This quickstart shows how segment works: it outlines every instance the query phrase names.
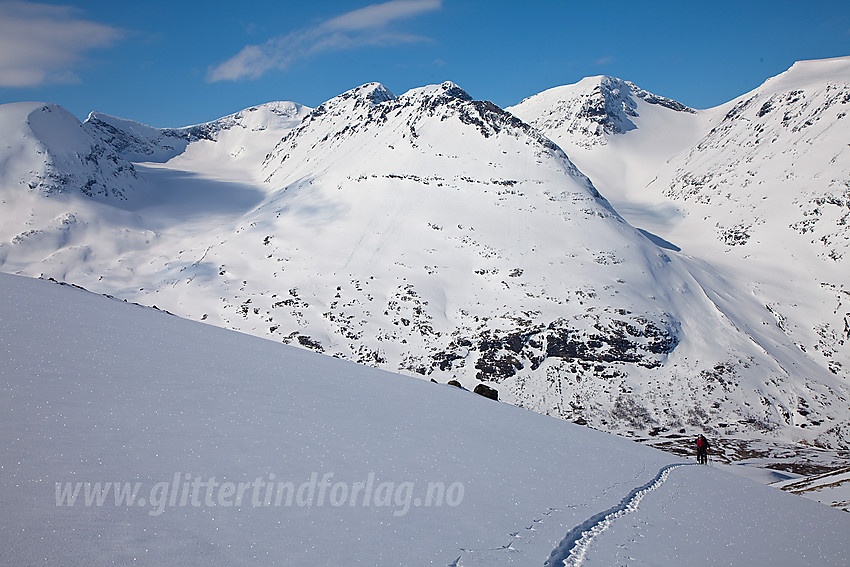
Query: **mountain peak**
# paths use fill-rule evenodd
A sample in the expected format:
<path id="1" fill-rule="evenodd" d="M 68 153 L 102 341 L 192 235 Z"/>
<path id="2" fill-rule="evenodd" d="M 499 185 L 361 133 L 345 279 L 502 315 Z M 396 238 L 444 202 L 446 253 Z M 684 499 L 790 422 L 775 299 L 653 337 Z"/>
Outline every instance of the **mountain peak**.
<path id="1" fill-rule="evenodd" d="M 584 78 L 575 84 L 555 87 L 527 98 L 508 110 L 550 136 L 554 133 L 567 134 L 574 137 L 578 144 L 587 147 L 606 144 L 608 136 L 624 134 L 638 127 L 633 120 L 639 116 L 639 101 L 658 106 L 677 112 L 694 113 L 692 109 L 676 101 L 655 95 L 628 81 L 605 75 Z"/>
<path id="2" fill-rule="evenodd" d="M 367 83 L 348 92 L 365 99 L 374 104 L 379 104 L 386 101 L 396 99 L 395 95 L 382 84 L 377 82 L 370 82 L 372 83 Z"/>
<path id="3" fill-rule="evenodd" d="M 395 100 L 396 96 L 382 84 L 377 82 L 370 82 L 349 90 L 323 103 L 314 109 L 305 117 L 305 121 L 310 122 L 314 121 L 325 115 L 336 116 L 348 116 L 356 114 L 387 101 Z"/>
<path id="4" fill-rule="evenodd" d="M 413 88 L 397 98 L 379 83 L 370 83 L 346 92 L 324 103 L 310 113 L 299 125 L 284 136 L 264 161 L 264 166 L 270 174 L 265 179 L 280 178 L 281 164 L 288 161 L 287 170 L 293 163 L 312 162 L 323 151 L 336 152 L 352 138 L 360 139 L 351 145 L 351 151 L 358 151 L 365 142 L 363 135 L 367 140 L 378 136 L 387 147 L 394 149 L 399 147 L 418 148 L 420 132 L 433 132 L 441 138 L 453 137 L 453 142 L 459 142 L 467 132 L 474 131 L 484 138 L 494 137 L 507 130 L 518 137 L 526 136 L 543 151 L 554 153 L 581 183 L 591 187 L 585 176 L 578 172 L 560 148 L 536 130 L 491 102 L 475 100 L 463 89 L 449 80 L 442 83 Z M 302 155 L 299 146 L 309 149 L 309 154 Z M 395 124 L 392 128 L 385 128 L 388 123 Z M 296 154 L 300 155 L 299 159 L 291 159 Z M 444 140 L 443 145 L 451 145 Z"/>
<path id="5" fill-rule="evenodd" d="M 401 98 L 409 99 L 413 99 L 425 97 L 435 97 L 445 101 L 452 99 L 457 99 L 463 101 L 473 101 L 472 97 L 463 89 L 453 82 L 446 81 L 440 84 L 434 84 L 412 89 L 403 94 Z"/>
<path id="6" fill-rule="evenodd" d="M 383 84 L 376 82 L 370 82 L 349 90 L 325 102 L 316 109 L 317 110 L 327 106 L 338 106 L 347 101 L 353 101 L 356 106 L 368 105 L 373 106 L 396 98 L 394 94 L 386 88 Z"/>

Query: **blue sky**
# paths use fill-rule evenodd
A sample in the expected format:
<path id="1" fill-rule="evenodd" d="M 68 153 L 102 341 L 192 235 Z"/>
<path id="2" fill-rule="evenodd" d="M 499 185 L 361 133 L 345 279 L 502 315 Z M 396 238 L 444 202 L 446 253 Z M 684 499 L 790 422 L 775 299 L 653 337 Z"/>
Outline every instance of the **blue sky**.
<path id="1" fill-rule="evenodd" d="M 845 1 L 668 2 L 612 1 L 583 2 L 536 0 L 518 2 L 466 0 L 320 1 L 166 1 L 124 2 L 119 0 L 42 3 L 0 1 L 0 102 L 31 100 L 59 103 L 82 119 L 93 109 L 160 127 L 204 122 L 270 100 L 290 100 L 313 106 L 360 84 L 378 80 L 398 95 L 411 87 L 452 79 L 475 97 L 508 106 L 549 87 L 576 82 L 584 76 L 606 74 L 630 80 L 650 91 L 701 109 L 721 104 L 759 85 L 763 80 L 788 68 L 796 60 L 850 55 L 850 12 Z"/>

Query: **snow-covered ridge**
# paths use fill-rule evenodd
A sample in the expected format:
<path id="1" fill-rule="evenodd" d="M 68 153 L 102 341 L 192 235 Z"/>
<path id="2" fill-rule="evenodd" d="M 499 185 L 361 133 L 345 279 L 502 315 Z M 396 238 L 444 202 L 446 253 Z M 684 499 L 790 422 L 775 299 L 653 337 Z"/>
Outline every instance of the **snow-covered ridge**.
<path id="1" fill-rule="evenodd" d="M 85 127 L 98 134 L 125 157 L 133 161 L 165 162 L 183 153 L 190 143 L 202 140 L 213 142 L 218 141 L 222 133 L 237 129 L 249 132 L 274 131 L 282 131 L 291 127 L 299 122 L 310 109 L 297 103 L 286 101 L 278 101 L 251 107 L 211 122 L 179 128 L 153 128 L 134 121 L 122 119 L 96 112 L 92 112 L 84 123 Z"/>
<path id="2" fill-rule="evenodd" d="M 397 98 L 379 83 L 369 83 L 346 92 L 324 103 L 308 114 L 300 125 L 289 131 L 266 159 L 263 167 L 268 173 L 266 181 L 273 181 L 279 174 L 281 164 L 292 157 L 296 148 L 301 147 L 295 164 L 306 164 L 311 160 L 315 161 L 322 152 L 337 152 L 346 139 L 361 135 L 363 131 L 381 129 L 382 146 L 394 148 L 394 141 L 417 149 L 418 127 L 433 128 L 434 122 L 459 121 L 467 128 L 472 128 L 485 138 L 500 134 L 503 130 L 511 136 L 528 138 L 539 150 L 555 155 L 573 177 L 580 180 L 594 196 L 604 202 L 589 180 L 576 168 L 560 148 L 527 124 L 489 101 L 476 101 L 458 85 L 448 82 L 412 89 Z M 438 143 L 448 150 L 461 140 L 448 136 Z"/>
<path id="3" fill-rule="evenodd" d="M 18 186 L 46 195 L 62 192 L 79 191 L 87 196 L 103 199 L 122 199 L 132 192 L 137 179 L 133 164 L 121 156 L 114 147 L 88 132 L 78 119 L 58 105 L 41 103 L 13 103 L 0 106 L 0 129 L 4 134 L 3 138 L 5 147 L 0 155 L 0 161 L 3 165 L 0 177 L 6 187 Z"/>
<path id="4" fill-rule="evenodd" d="M 828 82 L 846 82 L 850 73 L 850 56 L 816 60 L 803 60 L 795 62 L 788 70 L 766 80 L 764 84 L 754 90 L 770 95 L 780 91 L 785 91 L 809 87 L 814 84 Z"/>
<path id="5" fill-rule="evenodd" d="M 470 101 L 474 99 L 458 85 L 450 81 L 411 89 L 404 93 L 401 97 L 413 100 L 422 97 L 439 97 L 443 100 L 454 98 L 466 101 Z"/>

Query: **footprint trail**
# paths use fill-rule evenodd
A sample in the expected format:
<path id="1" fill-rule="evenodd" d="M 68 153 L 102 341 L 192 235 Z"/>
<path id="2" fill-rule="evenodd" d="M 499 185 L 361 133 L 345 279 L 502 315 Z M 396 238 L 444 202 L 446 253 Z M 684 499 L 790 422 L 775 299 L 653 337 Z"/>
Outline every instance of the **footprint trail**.
<path id="1" fill-rule="evenodd" d="M 589 545 L 597 536 L 607 530 L 619 518 L 637 509 L 640 502 L 646 494 L 656 489 L 664 483 L 672 470 L 679 467 L 692 465 L 693 463 L 673 464 L 662 467 L 654 478 L 647 483 L 632 490 L 616 505 L 589 518 L 568 532 L 544 563 L 544 567 L 577 567 L 581 565 L 586 556 Z"/>

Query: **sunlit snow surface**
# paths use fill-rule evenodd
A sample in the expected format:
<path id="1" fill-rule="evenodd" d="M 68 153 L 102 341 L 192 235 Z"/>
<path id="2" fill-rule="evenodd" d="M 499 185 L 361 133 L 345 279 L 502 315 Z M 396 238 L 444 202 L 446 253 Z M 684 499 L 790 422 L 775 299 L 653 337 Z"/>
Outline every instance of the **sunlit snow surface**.
<path id="1" fill-rule="evenodd" d="M 51 282 L 0 274 L 0 563 L 6 565 L 414 565 L 542 565 L 578 525 L 599 529 L 581 555 L 565 555 L 570 564 L 607 565 L 844 565 L 850 550 L 850 515 L 707 467 L 687 464 L 662 472 L 663 467 L 686 462 L 619 438 L 489 400 L 452 387 L 399 376 L 179 318 Z M 334 473 L 333 482 L 355 483 L 373 476 L 382 482 L 413 482 L 420 489 L 429 482 L 463 483 L 463 499 L 456 506 L 412 507 L 403 515 L 396 506 L 191 506 L 169 506 L 155 516 L 149 506 L 56 506 L 56 482 L 142 482 L 142 496 L 157 482 L 171 482 L 176 473 L 226 482 L 250 482 L 258 478 L 304 483 L 314 474 Z"/>

